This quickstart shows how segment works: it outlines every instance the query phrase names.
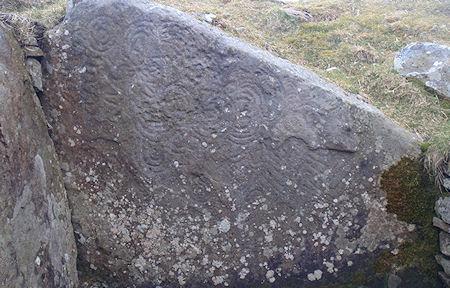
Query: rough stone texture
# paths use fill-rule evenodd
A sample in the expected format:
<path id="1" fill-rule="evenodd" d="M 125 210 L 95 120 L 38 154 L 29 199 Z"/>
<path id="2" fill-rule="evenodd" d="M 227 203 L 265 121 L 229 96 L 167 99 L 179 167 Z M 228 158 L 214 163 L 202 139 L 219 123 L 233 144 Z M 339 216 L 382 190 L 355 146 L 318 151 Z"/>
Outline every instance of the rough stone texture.
<path id="1" fill-rule="evenodd" d="M 402 280 L 400 277 L 394 274 L 390 274 L 388 277 L 387 286 L 387 288 L 396 288 L 400 287 Z"/>
<path id="2" fill-rule="evenodd" d="M 43 57 L 43 52 L 39 47 L 33 46 L 27 46 L 23 47 L 24 52 L 27 57 L 32 57 L 36 58 Z"/>
<path id="3" fill-rule="evenodd" d="M 450 224 L 450 197 L 440 197 L 436 202 L 435 207 L 435 211 L 438 216 L 445 222 L 448 224 Z"/>
<path id="4" fill-rule="evenodd" d="M 79 3 L 81 3 L 82 0 L 67 0 L 67 4 L 66 11 L 68 13 L 72 12 L 71 11 L 74 7 L 76 5 Z"/>
<path id="5" fill-rule="evenodd" d="M 418 155 L 417 145 L 411 136 L 358 97 L 346 93 L 306 70 L 245 44 L 172 9 L 137 1 L 84 1 L 76 5 L 63 23 L 49 33 L 47 53 L 45 107 L 53 128 L 53 137 L 60 155 L 73 211 L 73 219 L 83 275 L 102 277 L 113 286 L 151 285 L 173 286 L 186 283 L 193 287 L 207 287 L 214 284 L 242 287 L 267 283 L 279 286 L 293 278 L 300 287 L 341 280 L 343 274 L 367 267 L 363 263 L 381 249 L 394 250 L 407 236 L 407 225 L 386 212 L 386 197 L 379 184 L 382 172 L 403 157 Z"/>
<path id="6" fill-rule="evenodd" d="M 428 87 L 433 89 L 443 96 L 450 99 L 450 47 L 433 43 L 423 42 L 425 43 L 411 43 L 401 50 L 396 56 L 394 63 L 394 68 L 403 76 L 416 78 L 420 80 Z"/>
<path id="7" fill-rule="evenodd" d="M 443 184 L 444 188 L 448 190 L 449 192 L 450 190 L 450 178 L 446 177 L 448 178 L 446 178 L 443 180 Z"/>
<path id="8" fill-rule="evenodd" d="M 450 256 L 450 235 L 442 231 L 439 234 L 440 249 L 443 254 L 447 256 Z"/>
<path id="9" fill-rule="evenodd" d="M 448 275 L 450 275 L 450 260 L 446 259 L 444 256 L 440 255 L 436 255 L 435 258 L 439 265 L 441 265 L 444 270 L 444 272 Z"/>
<path id="10" fill-rule="evenodd" d="M 77 276 L 75 264 L 76 250 L 65 189 L 53 145 L 48 133 L 45 118 L 26 71 L 22 52 L 12 35 L 0 26 L 0 197 L 0 287 L 12 288 L 17 287 L 77 287 Z"/>
<path id="11" fill-rule="evenodd" d="M 448 275 L 441 271 L 439 271 L 438 274 L 439 276 L 442 281 L 442 282 L 446 288 L 450 287 L 450 277 Z"/>
<path id="12" fill-rule="evenodd" d="M 433 217 L 433 225 L 438 228 L 448 233 L 450 233 L 450 225 L 443 221 L 439 218 L 435 217 Z"/>
<path id="13" fill-rule="evenodd" d="M 40 91 L 43 91 L 42 76 L 42 71 L 40 62 L 36 59 L 32 58 L 28 58 L 27 60 L 26 58 L 26 66 L 32 81 L 33 87 Z"/>

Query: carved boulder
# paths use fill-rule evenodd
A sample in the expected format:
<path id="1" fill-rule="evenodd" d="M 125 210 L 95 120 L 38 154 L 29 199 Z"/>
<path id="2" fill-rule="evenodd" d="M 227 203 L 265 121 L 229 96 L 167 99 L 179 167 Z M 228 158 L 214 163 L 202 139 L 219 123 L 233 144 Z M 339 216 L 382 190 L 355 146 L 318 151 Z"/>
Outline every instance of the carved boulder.
<path id="1" fill-rule="evenodd" d="M 47 89 L 44 107 L 53 128 L 53 137 L 65 171 L 65 179 L 73 209 L 73 219 L 83 275 L 101 277 L 113 287 L 135 286 L 141 287 L 189 285 L 194 288 L 215 285 L 241 287 L 264 283 L 281 286 L 287 283 L 314 285 L 334 282 L 364 266 L 370 255 L 382 250 L 392 251 L 407 237 L 408 225 L 386 211 L 386 195 L 379 185 L 382 173 L 403 157 L 416 157 L 419 153 L 413 137 L 359 97 L 345 92 L 309 71 L 230 37 L 175 10 L 142 1 L 101 0 L 81 2 L 74 6 L 64 22 L 49 33 L 45 82 Z"/>

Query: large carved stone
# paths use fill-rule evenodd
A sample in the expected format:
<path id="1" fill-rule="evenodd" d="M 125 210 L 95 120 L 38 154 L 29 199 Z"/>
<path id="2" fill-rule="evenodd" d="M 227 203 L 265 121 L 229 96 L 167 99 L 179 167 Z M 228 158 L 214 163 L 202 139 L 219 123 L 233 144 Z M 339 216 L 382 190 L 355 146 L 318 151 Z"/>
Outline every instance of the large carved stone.
<path id="1" fill-rule="evenodd" d="M 76 248 L 65 189 L 52 141 L 49 137 L 45 118 L 25 67 L 23 54 L 18 44 L 11 34 L 0 25 L 0 195 L 0 287 L 12 288 L 17 287 L 76 287 L 78 282 L 75 264 L 76 258 Z"/>
<path id="2" fill-rule="evenodd" d="M 407 235 L 407 224 L 386 212 L 386 196 L 379 185 L 382 172 L 404 157 L 418 155 L 415 139 L 357 96 L 345 92 L 308 71 L 241 42 L 172 9 L 139 1 L 102 0 L 77 3 L 62 24 L 49 33 L 45 110 L 50 117 L 57 148 L 63 163 L 66 183 L 73 208 L 73 219 L 83 275 L 102 277 L 113 287 L 161 285 L 171 287 L 185 283 L 195 287 L 207 287 L 212 284 L 237 287 L 267 283 L 279 286 L 293 280 L 298 286 L 338 281 L 341 276 L 364 267 L 364 262 L 381 249 L 394 249 Z"/>

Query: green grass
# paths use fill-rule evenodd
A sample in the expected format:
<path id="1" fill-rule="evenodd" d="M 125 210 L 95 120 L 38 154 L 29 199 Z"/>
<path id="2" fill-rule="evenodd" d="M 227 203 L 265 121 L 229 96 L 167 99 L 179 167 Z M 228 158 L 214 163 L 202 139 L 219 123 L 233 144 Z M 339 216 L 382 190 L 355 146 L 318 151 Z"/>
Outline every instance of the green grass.
<path id="1" fill-rule="evenodd" d="M 429 146 L 430 153 L 439 153 L 442 157 L 450 151 L 450 102 L 441 100 L 433 93 L 424 89 L 423 84 L 405 79 L 393 71 L 393 59 L 397 51 L 409 43 L 415 41 L 431 41 L 450 45 L 450 0 L 412 0 L 408 1 L 396 0 L 391 1 L 377 0 L 304 0 L 290 7 L 306 10 L 316 18 L 313 22 L 303 23 L 285 13 L 282 5 L 270 1 L 238 0 L 156 0 L 156 2 L 174 7 L 189 13 L 213 13 L 217 15 L 216 25 L 231 34 L 272 52 L 295 63 L 306 66 L 349 91 L 363 95 L 374 105 L 400 125 L 414 133 Z M 48 0 L 52 2 L 41 6 L 19 9 L 20 14 L 42 21 L 48 26 L 54 25 L 64 14 L 66 0 Z"/>

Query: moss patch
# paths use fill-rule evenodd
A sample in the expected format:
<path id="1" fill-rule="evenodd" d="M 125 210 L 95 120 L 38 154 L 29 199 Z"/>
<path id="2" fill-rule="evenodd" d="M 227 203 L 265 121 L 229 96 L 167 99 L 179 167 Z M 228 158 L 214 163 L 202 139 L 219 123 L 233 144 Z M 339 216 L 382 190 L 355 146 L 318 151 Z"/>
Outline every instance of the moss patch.
<path id="1" fill-rule="evenodd" d="M 404 158 L 396 165 L 382 175 L 381 184 L 382 188 L 387 194 L 387 211 L 396 214 L 398 219 L 416 225 L 416 234 L 414 239 L 403 244 L 396 256 L 384 251 L 374 265 L 374 268 L 377 273 L 389 273 L 391 268 L 395 266 L 411 271 L 416 271 L 418 277 L 429 283 L 428 287 L 436 287 L 440 284 L 437 279 L 437 272 L 439 268 L 433 256 L 439 252 L 438 237 L 438 231 L 432 226 L 432 219 L 434 215 L 434 204 L 437 198 L 439 192 L 431 182 L 420 161 Z"/>

